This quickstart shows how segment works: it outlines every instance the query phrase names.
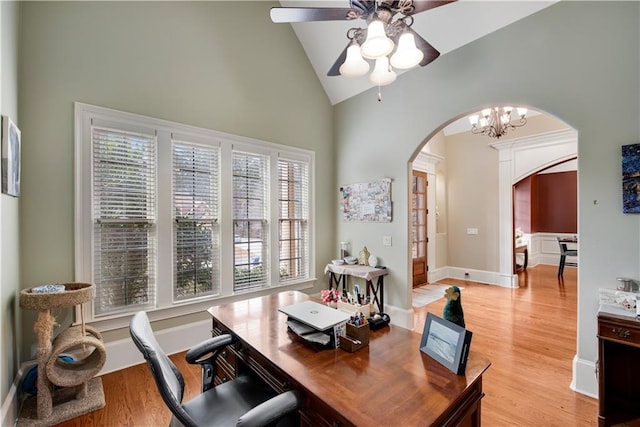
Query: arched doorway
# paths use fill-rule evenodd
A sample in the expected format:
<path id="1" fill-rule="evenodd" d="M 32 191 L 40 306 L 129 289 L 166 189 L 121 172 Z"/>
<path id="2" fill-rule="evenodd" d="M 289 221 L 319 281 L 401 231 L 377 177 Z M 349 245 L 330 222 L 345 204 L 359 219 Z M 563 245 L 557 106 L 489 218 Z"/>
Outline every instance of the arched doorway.
<path id="1" fill-rule="evenodd" d="M 512 186 L 525 176 L 577 156 L 577 133 L 562 122 L 546 114 L 535 113 L 526 126 L 508 135 L 510 139 L 498 140 L 471 134 L 466 116 L 444 127 L 433 136 L 425 140 L 422 148 L 411 162 L 412 168 L 426 172 L 429 185 L 427 226 L 428 281 L 432 282 L 447 277 L 472 280 L 507 287 L 517 287 L 517 275 L 513 274 L 513 201 Z M 459 128 L 463 122 L 467 123 L 463 131 L 447 131 L 448 127 Z"/>

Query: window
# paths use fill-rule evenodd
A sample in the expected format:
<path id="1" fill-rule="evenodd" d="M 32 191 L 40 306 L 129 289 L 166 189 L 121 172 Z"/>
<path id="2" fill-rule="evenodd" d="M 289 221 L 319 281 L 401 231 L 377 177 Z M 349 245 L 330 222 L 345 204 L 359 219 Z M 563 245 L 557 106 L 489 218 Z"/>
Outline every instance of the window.
<path id="1" fill-rule="evenodd" d="M 101 285 L 96 289 L 95 310 L 97 315 L 126 310 L 133 308 L 138 309 L 153 306 L 155 301 L 155 213 L 156 209 L 155 188 L 155 135 L 128 132 L 96 126 L 92 126 L 93 156 L 93 176 L 94 268 L 94 280 Z"/>
<path id="2" fill-rule="evenodd" d="M 233 210 L 234 232 L 234 291 L 241 292 L 264 287 L 267 283 L 268 271 L 266 260 L 266 253 L 269 242 L 268 223 L 267 218 L 268 202 L 267 185 L 268 179 L 267 160 L 265 156 L 239 152 L 234 152 L 232 165 L 233 173 Z"/>
<path id="3" fill-rule="evenodd" d="M 173 141 L 173 184 L 174 250 L 175 276 L 174 297 L 177 301 L 198 296 L 218 294 L 220 289 L 219 283 L 218 204 L 218 149 L 197 146 L 184 142 Z"/>
<path id="4" fill-rule="evenodd" d="M 95 283 L 96 299 L 85 306 L 87 321 L 100 322 L 103 330 L 126 326 L 126 314 L 142 309 L 159 312 L 156 319 L 191 313 L 208 308 L 213 300 L 221 302 L 236 295 L 269 290 L 300 289 L 311 286 L 313 265 L 310 201 L 313 152 L 78 103 L 76 103 L 76 280 Z"/>
<path id="5" fill-rule="evenodd" d="M 293 280 L 306 277 L 308 273 L 308 173 L 307 163 L 281 159 L 278 162 L 279 216 L 279 272 L 281 281 Z"/>

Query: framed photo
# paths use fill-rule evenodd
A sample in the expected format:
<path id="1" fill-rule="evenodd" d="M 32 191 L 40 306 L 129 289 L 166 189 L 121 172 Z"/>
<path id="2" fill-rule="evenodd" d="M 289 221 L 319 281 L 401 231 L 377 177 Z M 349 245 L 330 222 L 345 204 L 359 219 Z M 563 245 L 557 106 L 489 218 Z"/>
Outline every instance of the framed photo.
<path id="1" fill-rule="evenodd" d="M 2 192 L 15 197 L 20 196 L 20 174 L 21 152 L 21 132 L 12 120 L 7 116 L 2 116 Z"/>
<path id="2" fill-rule="evenodd" d="M 427 318 L 425 322 L 422 338 L 420 346 L 420 350 L 453 372 L 458 375 L 464 374 L 472 336 L 473 333 L 458 325 L 431 313 L 427 313 Z"/>

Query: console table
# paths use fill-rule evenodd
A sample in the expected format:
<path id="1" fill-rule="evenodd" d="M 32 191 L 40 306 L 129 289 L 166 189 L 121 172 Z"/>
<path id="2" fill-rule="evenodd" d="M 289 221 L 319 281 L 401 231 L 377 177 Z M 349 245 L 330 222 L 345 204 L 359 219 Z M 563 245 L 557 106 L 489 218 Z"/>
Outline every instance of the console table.
<path id="1" fill-rule="evenodd" d="M 625 316 L 599 311 L 598 316 L 598 373 L 599 395 L 599 409 L 598 420 L 599 426 L 626 425 L 640 425 L 640 371 L 637 366 L 640 356 L 640 320 L 632 316 Z"/>
<path id="2" fill-rule="evenodd" d="M 520 244 L 514 248 L 514 264 L 513 269 L 514 273 L 524 270 L 526 270 L 528 263 L 528 244 Z M 522 253 L 524 258 L 523 260 L 523 264 L 519 265 L 516 258 L 518 253 Z"/>
<path id="3" fill-rule="evenodd" d="M 366 296 L 373 295 L 373 300 L 376 304 L 379 312 L 384 312 L 384 276 L 388 274 L 387 268 L 381 268 L 359 265 L 338 265 L 330 263 L 326 265 L 324 272 L 330 274 L 329 289 L 332 289 L 334 284 L 338 290 L 341 282 L 343 291 L 347 289 L 346 280 L 347 276 L 351 276 L 365 279 L 366 283 Z M 372 281 L 376 279 L 375 285 Z"/>
<path id="4" fill-rule="evenodd" d="M 409 330 L 392 325 L 384 330 L 371 331 L 369 345 L 352 354 L 339 348 L 318 350 L 309 346 L 287 330 L 286 317 L 277 308 L 311 299 L 306 294 L 290 291 L 212 307 L 207 312 L 212 316 L 213 334 L 230 333 L 238 339 L 218 357 L 215 382 L 220 383 L 247 369 L 260 377 L 276 391 L 296 390 L 300 396 L 301 426 L 388 426 L 392 425 L 455 426 L 462 425 L 481 426 L 482 375 L 491 364 L 486 358 L 472 351 L 469 355 L 465 375 L 456 375 L 419 350 L 421 335 Z"/>

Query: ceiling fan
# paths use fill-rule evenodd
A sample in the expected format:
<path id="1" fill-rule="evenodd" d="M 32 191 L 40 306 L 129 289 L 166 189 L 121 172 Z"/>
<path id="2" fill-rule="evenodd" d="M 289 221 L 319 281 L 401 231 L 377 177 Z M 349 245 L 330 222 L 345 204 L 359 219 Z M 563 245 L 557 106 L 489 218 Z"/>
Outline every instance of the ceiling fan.
<path id="1" fill-rule="evenodd" d="M 451 3 L 457 0 L 440 1 L 426 0 L 349 0 L 350 8 L 277 7 L 272 8 L 270 14 L 273 23 L 287 23 L 321 21 L 334 21 L 363 19 L 367 24 L 368 28 L 350 28 L 347 33 L 349 42 L 328 72 L 327 76 L 357 76 L 367 74 L 370 65 L 361 58 L 376 59 L 376 67 L 370 77 L 370 81 L 379 85 L 391 83 L 395 78 L 395 74 L 389 66 L 389 55 L 397 45 L 396 52 L 391 58 L 391 65 L 397 68 L 410 68 L 416 65 L 425 66 L 435 60 L 440 54 L 437 50 L 419 35 L 411 29 L 414 14 Z M 402 39 L 405 34 L 411 34 L 411 51 L 407 50 L 407 44 Z M 381 79 L 372 78 L 379 67 Z M 409 52 L 401 58 L 398 54 L 405 51 Z M 382 64 L 378 65 L 378 59 L 384 59 Z M 354 59 L 353 55 L 357 55 L 360 59 Z M 368 43 L 373 38 L 375 43 Z M 373 48 L 378 49 L 374 53 Z"/>

